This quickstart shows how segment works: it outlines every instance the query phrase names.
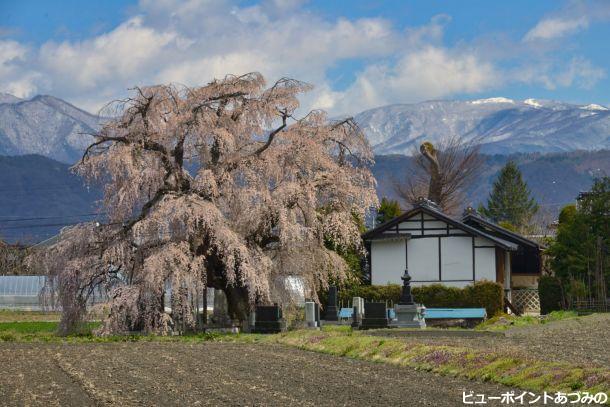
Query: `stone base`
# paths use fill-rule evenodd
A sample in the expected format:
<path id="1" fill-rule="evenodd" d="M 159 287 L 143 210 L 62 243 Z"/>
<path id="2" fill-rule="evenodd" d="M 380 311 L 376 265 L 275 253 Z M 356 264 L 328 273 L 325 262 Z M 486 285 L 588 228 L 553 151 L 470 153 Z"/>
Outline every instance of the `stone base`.
<path id="1" fill-rule="evenodd" d="M 328 321 L 338 321 L 338 308 L 335 306 L 328 306 L 326 311 L 325 314 L 324 319 Z"/>
<path id="2" fill-rule="evenodd" d="M 366 318 L 366 317 L 362 319 L 362 323 L 359 327 L 360 330 L 373 329 L 379 329 L 388 328 L 388 319 L 386 318 Z"/>
<path id="3" fill-rule="evenodd" d="M 286 323 L 284 319 L 277 321 L 256 321 L 253 331 L 255 333 L 260 333 L 265 334 L 285 332 L 286 330 Z"/>
<path id="4" fill-rule="evenodd" d="M 396 304 L 395 307 L 396 321 L 393 321 L 392 326 L 400 328 L 426 328 L 425 319 L 421 315 L 422 308 L 414 304 L 412 305 L 406 305 Z"/>

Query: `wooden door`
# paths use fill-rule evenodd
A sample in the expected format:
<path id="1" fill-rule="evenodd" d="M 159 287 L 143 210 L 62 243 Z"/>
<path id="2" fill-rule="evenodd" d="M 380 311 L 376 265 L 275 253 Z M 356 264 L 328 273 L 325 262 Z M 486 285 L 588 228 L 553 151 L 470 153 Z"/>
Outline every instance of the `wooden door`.
<path id="1" fill-rule="evenodd" d="M 500 283 L 504 288 L 505 270 L 505 258 L 506 252 L 502 248 L 496 247 L 495 251 L 496 255 L 495 257 L 496 261 L 496 282 Z"/>

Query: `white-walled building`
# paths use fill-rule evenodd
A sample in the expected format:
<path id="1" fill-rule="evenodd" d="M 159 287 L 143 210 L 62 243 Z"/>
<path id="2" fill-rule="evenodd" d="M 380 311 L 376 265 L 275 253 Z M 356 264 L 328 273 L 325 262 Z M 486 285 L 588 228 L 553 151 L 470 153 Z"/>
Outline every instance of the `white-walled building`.
<path id="1" fill-rule="evenodd" d="M 540 247 L 535 243 L 486 221 L 477 222 L 481 219 L 472 213 L 465 216 L 463 221 L 454 220 L 440 211 L 433 203 L 423 201 L 411 210 L 367 232 L 363 236 L 369 255 L 370 278 L 373 285 L 381 285 L 391 283 L 402 284 L 401 277 L 407 267 L 413 287 L 438 283 L 450 286 L 463 287 L 477 281 L 486 280 L 501 283 L 510 298 L 513 271 L 520 272 L 511 263 L 511 258 L 520 258 L 525 249 L 531 249 L 535 254 L 538 266 L 535 272 L 539 273 L 539 255 Z"/>

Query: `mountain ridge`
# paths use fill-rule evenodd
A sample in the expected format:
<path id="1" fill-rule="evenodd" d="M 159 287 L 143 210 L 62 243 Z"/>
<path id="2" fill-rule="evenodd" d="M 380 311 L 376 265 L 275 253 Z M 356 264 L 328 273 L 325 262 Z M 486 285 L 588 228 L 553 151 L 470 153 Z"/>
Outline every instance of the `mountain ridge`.
<path id="1" fill-rule="evenodd" d="M 96 131 L 104 119 L 89 113 L 61 99 L 48 95 L 39 95 L 27 100 L 19 100 L 11 99 L 4 93 L 0 98 L 0 155 L 11 155 L 39 154 L 66 163 L 74 163 L 92 139 L 88 134 Z"/>
<path id="2" fill-rule="evenodd" d="M 480 142 L 482 152 L 490 154 L 505 154 L 535 152 L 549 153 L 582 150 L 597 150 L 610 148 L 610 111 L 608 107 L 593 103 L 581 105 L 546 99 L 532 99 L 516 100 L 503 97 L 495 97 L 486 99 L 464 100 L 434 100 L 408 104 L 404 103 L 381 106 L 358 113 L 354 117 L 369 140 L 375 153 L 379 155 L 398 154 L 410 155 L 424 141 L 438 143 L 445 138 L 457 138 Z M 75 163 L 91 139 L 86 134 L 96 131 L 106 119 L 88 112 L 52 95 L 38 95 L 26 100 L 4 93 L 0 93 L 0 154 L 9 155 L 40 154 L 65 163 Z"/>
<path id="3" fill-rule="evenodd" d="M 597 150 L 610 148 L 610 108 L 596 104 L 578 105 L 557 101 L 537 99 L 514 100 L 501 97 L 463 101 L 455 100 L 439 100 L 408 104 L 396 104 L 369 109 L 354 116 L 355 120 L 364 131 L 376 154 L 410 154 L 424 141 L 438 143 L 445 138 L 456 138 L 480 143 L 483 152 L 491 154 L 508 154 L 522 152 L 560 152 L 582 150 Z"/>

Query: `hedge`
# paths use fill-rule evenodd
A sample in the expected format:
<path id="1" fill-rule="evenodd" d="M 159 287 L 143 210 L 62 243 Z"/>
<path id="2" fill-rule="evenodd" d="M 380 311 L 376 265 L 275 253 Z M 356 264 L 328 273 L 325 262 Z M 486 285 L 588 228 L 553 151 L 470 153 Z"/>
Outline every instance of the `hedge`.
<path id="1" fill-rule="evenodd" d="M 339 290 L 339 299 L 344 302 L 351 302 L 353 297 L 360 297 L 364 298 L 368 301 L 390 301 L 394 303 L 398 303 L 401 293 L 401 286 L 397 284 L 390 284 L 386 285 L 366 285 L 354 286 L 342 289 Z"/>
<path id="2" fill-rule="evenodd" d="M 503 310 L 504 294 L 503 288 L 500 284 L 489 281 L 480 281 L 462 288 L 450 287 L 440 284 L 434 284 L 425 286 L 413 287 L 412 291 L 415 302 L 423 304 L 430 308 L 486 308 L 488 316 L 491 317 Z M 387 285 L 365 285 L 339 290 L 339 299 L 344 302 L 349 302 L 356 296 L 364 298 L 369 301 L 388 301 L 394 303 L 398 303 L 401 292 L 401 286 L 397 284 Z"/>
<path id="3" fill-rule="evenodd" d="M 538 283 L 538 287 L 540 302 L 540 311 L 542 315 L 547 314 L 553 311 L 562 310 L 562 289 L 560 280 L 556 277 L 552 276 L 541 276 Z"/>

